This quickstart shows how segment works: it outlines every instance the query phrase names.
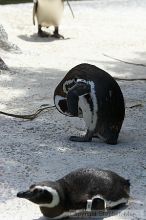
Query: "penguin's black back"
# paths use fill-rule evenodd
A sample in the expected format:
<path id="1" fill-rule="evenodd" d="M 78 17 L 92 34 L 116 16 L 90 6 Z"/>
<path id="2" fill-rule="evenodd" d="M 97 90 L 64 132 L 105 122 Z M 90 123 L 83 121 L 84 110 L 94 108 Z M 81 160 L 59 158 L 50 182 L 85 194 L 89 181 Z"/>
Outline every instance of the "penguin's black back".
<path id="1" fill-rule="evenodd" d="M 74 78 L 79 79 L 83 79 L 87 81 L 91 81 L 94 82 L 95 86 L 95 90 L 99 103 L 98 103 L 100 108 L 101 103 L 99 102 L 102 100 L 107 96 L 107 91 L 108 93 L 110 89 L 111 90 L 114 92 L 115 100 L 112 101 L 116 101 L 116 93 L 121 102 L 121 107 L 124 106 L 124 101 L 122 93 L 120 88 L 118 84 L 112 76 L 105 71 L 99 68 L 94 65 L 83 63 L 84 64 L 80 64 L 71 69 L 66 75 L 62 81 L 63 81 Z"/>
<path id="2" fill-rule="evenodd" d="M 66 192 L 66 196 L 68 197 L 68 202 L 70 201 L 71 204 L 77 204 L 92 198 L 93 196 L 100 195 L 105 199 L 111 201 L 116 201 L 122 198 L 128 198 L 129 196 L 129 181 L 124 179 L 124 178 L 113 172 L 108 170 L 105 170 L 88 168 L 86 169 L 81 169 L 74 171 L 62 178 L 62 179 L 58 180 L 59 182 L 63 187 L 65 189 L 64 192 Z"/>
<path id="3" fill-rule="evenodd" d="M 62 85 L 67 81 L 73 79 L 83 79 L 87 81 L 93 81 L 96 85 L 100 86 L 101 85 L 105 87 L 107 86 L 107 82 L 105 82 L 108 81 L 108 84 L 113 84 L 113 83 L 118 86 L 118 85 L 111 75 L 109 74 L 105 71 L 99 68 L 94 65 L 89 64 L 85 63 L 82 63 L 72 68 L 65 76 L 59 84 L 56 89 L 63 90 Z M 106 81 L 105 80 L 106 78 Z"/>
<path id="4" fill-rule="evenodd" d="M 66 80 L 75 78 L 84 79 L 88 81 L 88 80 L 92 80 L 94 82 L 101 81 L 101 82 L 106 79 L 108 79 L 112 81 L 113 81 L 113 77 L 105 71 L 99 68 L 94 65 L 85 63 L 81 63 L 83 64 L 80 64 L 72 68 L 66 75 L 63 80 L 63 81 L 67 81 Z M 116 82 L 115 79 L 114 81 Z"/>

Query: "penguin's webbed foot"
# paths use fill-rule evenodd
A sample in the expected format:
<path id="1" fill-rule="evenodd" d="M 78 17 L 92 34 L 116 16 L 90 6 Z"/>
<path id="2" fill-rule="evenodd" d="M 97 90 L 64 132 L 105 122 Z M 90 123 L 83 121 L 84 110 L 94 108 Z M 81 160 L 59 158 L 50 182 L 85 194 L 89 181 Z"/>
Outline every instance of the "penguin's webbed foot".
<path id="1" fill-rule="evenodd" d="M 60 35 L 59 32 L 59 28 L 60 27 L 56 26 L 53 34 L 52 37 L 59 39 L 64 39 L 64 36 Z"/>
<path id="2" fill-rule="evenodd" d="M 50 36 L 58 39 L 64 39 L 64 36 L 59 34 L 60 33 L 55 33 L 52 35 Z"/>
<path id="3" fill-rule="evenodd" d="M 89 137 L 85 135 L 86 136 L 72 136 L 68 139 L 71 141 L 78 142 L 91 142 L 92 141 L 92 137 Z"/>
<path id="4" fill-rule="evenodd" d="M 117 140 L 112 140 L 108 139 L 107 141 L 106 139 L 106 143 L 112 145 L 116 145 L 117 144 Z"/>

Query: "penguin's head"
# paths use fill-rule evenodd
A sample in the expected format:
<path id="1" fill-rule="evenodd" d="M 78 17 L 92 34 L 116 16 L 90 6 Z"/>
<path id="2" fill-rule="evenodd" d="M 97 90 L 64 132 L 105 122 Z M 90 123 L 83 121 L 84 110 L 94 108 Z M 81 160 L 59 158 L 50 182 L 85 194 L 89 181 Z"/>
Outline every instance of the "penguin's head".
<path id="1" fill-rule="evenodd" d="M 59 112 L 65 115 L 69 115 L 68 110 L 67 103 L 67 99 L 59 95 L 55 95 L 54 98 L 54 103 L 56 107 Z"/>
<path id="2" fill-rule="evenodd" d="M 17 197 L 26 199 L 30 201 L 39 205 L 40 206 L 45 206 L 49 208 L 53 208 L 59 204 L 60 200 L 59 194 L 56 189 L 53 188 L 45 185 L 35 185 L 35 184 L 30 186 L 29 190 L 25 191 L 22 191 L 17 194 Z"/>
<path id="3" fill-rule="evenodd" d="M 75 83 L 75 79 L 63 79 L 58 85 L 55 90 L 54 93 L 54 103 L 58 111 L 63 114 L 71 117 L 72 115 L 68 112 L 67 99 L 67 95 L 68 91 Z"/>
<path id="4" fill-rule="evenodd" d="M 40 210 L 44 216 L 51 218 L 57 217 L 63 214 L 65 210 L 64 208 L 64 204 L 65 198 L 64 191 L 60 183 L 56 182 L 49 181 L 45 181 L 40 183 L 31 185 L 29 189 L 27 191 L 19 192 L 17 195 L 17 197 L 26 199 L 34 203 L 39 205 Z"/>

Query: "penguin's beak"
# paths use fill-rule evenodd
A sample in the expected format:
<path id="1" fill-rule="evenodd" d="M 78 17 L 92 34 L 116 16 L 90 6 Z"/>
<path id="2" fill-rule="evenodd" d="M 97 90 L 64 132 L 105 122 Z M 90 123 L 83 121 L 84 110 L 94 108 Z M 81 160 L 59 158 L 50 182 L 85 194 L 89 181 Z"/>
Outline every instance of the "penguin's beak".
<path id="1" fill-rule="evenodd" d="M 22 191 L 17 193 L 17 197 L 21 198 L 30 199 L 32 198 L 33 194 L 32 192 L 28 190 L 29 191 L 23 191 L 25 192 Z"/>

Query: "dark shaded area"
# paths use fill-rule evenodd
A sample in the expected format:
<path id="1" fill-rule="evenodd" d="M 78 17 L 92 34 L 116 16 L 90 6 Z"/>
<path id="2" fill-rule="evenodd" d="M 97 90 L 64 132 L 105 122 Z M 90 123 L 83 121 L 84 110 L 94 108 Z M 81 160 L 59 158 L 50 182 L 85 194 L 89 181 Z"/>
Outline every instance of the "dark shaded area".
<path id="1" fill-rule="evenodd" d="M 141 129 L 138 131 L 135 127 L 136 123 L 139 122 L 144 130 L 145 119 L 142 114 L 145 110 L 145 108 L 136 108 L 132 110 L 127 109 L 125 122 L 120 137 L 119 143 L 116 147 L 109 146 L 98 140 L 97 139 L 90 143 L 85 144 L 73 143 L 68 140 L 68 138 L 71 134 L 75 134 L 76 130 L 80 131 L 75 124 L 71 123 L 69 118 L 64 116 L 57 111 L 50 111 L 41 116 L 37 119 L 33 121 L 25 121 L 9 117 L 7 118 L 1 115 L 1 127 L 0 138 L 2 140 L 10 135 L 5 144 L 1 143 L 1 158 L 3 162 L 1 169 L 5 175 L 0 176 L 1 181 L 7 188 L 9 198 L 16 197 L 11 191 L 11 189 L 19 190 L 26 187 L 32 182 L 45 179 L 47 177 L 55 178 L 59 175 L 64 174 L 63 166 L 64 167 L 68 166 L 68 170 L 71 170 L 73 156 L 67 158 L 68 160 L 64 159 L 64 153 L 59 153 L 59 147 L 66 147 L 67 152 L 74 150 L 84 155 L 89 151 L 96 152 L 94 157 L 97 157 L 96 166 L 98 167 L 102 159 L 96 155 L 101 151 L 109 155 L 113 154 L 114 150 L 119 152 L 128 151 L 142 151 L 142 146 L 138 144 L 140 136 L 144 139 L 144 136 Z M 14 112 L 20 114 L 27 113 L 31 113 L 42 104 L 53 104 L 53 93 L 57 85 L 66 73 L 58 69 L 48 68 L 42 68 L 38 69 L 32 68 L 18 68 L 13 70 L 10 74 L 11 80 L 8 80 L 6 83 L 0 82 L 0 86 L 12 89 L 24 90 L 24 93 L 19 96 L 15 97 L 11 100 L 0 102 L 5 105 L 10 113 L 15 108 L 25 112 Z M 145 89 L 145 82 L 138 81 L 134 82 L 128 82 L 120 81 L 119 83 L 126 99 L 126 103 L 130 99 L 139 99 L 143 100 L 144 91 L 138 92 L 140 86 Z M 104 166 L 112 168 L 114 161 L 111 164 L 110 160 L 104 158 Z M 8 176 L 15 172 L 15 178 L 9 179 Z M 117 69 L 117 62 L 113 63 L 114 68 Z M 1 200 L 5 199 L 5 194 L 2 193 Z M 131 147 L 132 143 L 136 143 L 137 147 Z M 131 65 L 131 74 L 135 67 Z M 63 159 L 64 163 L 60 163 L 61 159 Z M 130 128 L 125 127 L 126 123 Z M 55 160 L 58 156 L 59 160 Z M 32 154 L 37 156 L 32 157 Z M 138 96 L 134 97 L 136 93 Z M 124 164 L 123 161 L 120 163 Z"/>
<path id="2" fill-rule="evenodd" d="M 17 192 L 28 187 L 29 185 L 39 181 L 48 180 L 55 180 L 74 169 L 87 166 L 107 168 L 119 173 L 124 176 L 130 178 L 132 184 L 132 188 L 136 188 L 134 184 L 138 182 L 142 191 L 144 187 L 144 179 L 142 175 L 145 158 L 144 148 L 139 139 L 144 140 L 145 122 L 142 112 L 145 112 L 145 108 L 137 109 L 127 111 L 126 115 L 125 124 L 121 133 L 121 139 L 118 145 L 115 147 L 105 144 L 96 139 L 94 142 L 81 144 L 69 142 L 68 137 L 76 132 L 76 123 L 74 118 L 71 124 L 71 118 L 65 117 L 57 111 L 49 111 L 33 121 L 24 121 L 9 117 L 0 116 L 1 122 L 0 136 L 1 142 L 0 146 L 1 170 L 0 180 L 1 184 L 0 191 L 2 201 L 16 197 Z M 35 109 L 38 105 L 46 103 L 52 104 L 54 89 L 66 73 L 58 69 L 48 68 L 42 68 L 38 69 L 30 68 L 20 68 L 14 69 L 10 76 L 11 80 L 5 80 L 6 83 L 0 82 L 0 86 L 26 91 L 18 97 L 15 97 L 11 100 L 3 101 L 2 104 L 5 104 L 10 113 L 14 109 L 20 107 L 20 111 L 23 111 L 22 106 L 25 112 L 30 113 L 32 108 Z M 137 92 L 136 98 L 143 99 L 145 92 L 137 93 L 138 87 L 145 88 L 145 82 L 128 82 L 120 81 L 120 85 L 125 95 L 126 99 L 134 98 Z M 112 211 L 101 216 L 95 218 L 102 220 L 102 219 L 116 214 L 120 215 L 121 209 Z M 42 216 L 33 220 L 45 220 L 48 219 Z M 140 123 L 142 129 L 136 129 L 136 123 Z M 92 216 L 88 218 L 83 216 L 82 219 L 87 220 L 92 219 Z M 137 161 L 141 161 L 139 166 L 137 166 Z M 79 219 L 79 217 L 69 219 Z M 117 63 L 115 62 L 115 70 Z"/>
<path id="3" fill-rule="evenodd" d="M 14 106 L 18 105 L 18 102 L 25 101 L 25 106 L 29 105 L 30 107 L 30 103 L 36 102 L 34 97 L 35 95 L 38 103 L 38 99 L 37 95 L 39 95 L 41 100 L 41 95 L 42 97 L 43 95 L 42 99 L 45 100 L 45 99 L 45 95 L 49 103 L 50 98 L 53 102 L 53 97 L 54 89 L 65 74 L 64 71 L 58 70 L 59 69 L 47 68 L 34 68 L 29 67 L 25 68 L 11 68 L 11 72 L 8 73 L 9 77 L 10 75 L 11 80 L 5 81 L 6 82 L 0 81 L 0 86 L 4 88 L 8 88 L 16 90 L 22 90 L 24 91 L 24 95 L 25 96 L 21 95 L 17 97 L 12 100 L 7 101 L 2 104 L 5 104 L 13 108 Z M 26 97 L 28 101 L 28 103 L 27 104 Z M 42 103 L 43 105 L 45 101 L 43 103 Z M 43 91 L 42 89 L 43 86 Z"/>

